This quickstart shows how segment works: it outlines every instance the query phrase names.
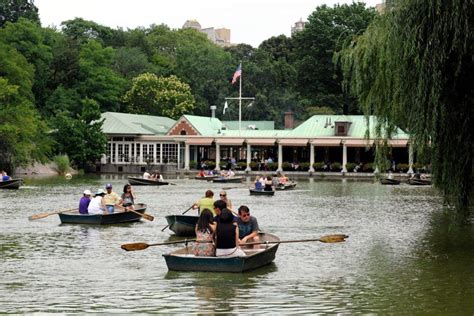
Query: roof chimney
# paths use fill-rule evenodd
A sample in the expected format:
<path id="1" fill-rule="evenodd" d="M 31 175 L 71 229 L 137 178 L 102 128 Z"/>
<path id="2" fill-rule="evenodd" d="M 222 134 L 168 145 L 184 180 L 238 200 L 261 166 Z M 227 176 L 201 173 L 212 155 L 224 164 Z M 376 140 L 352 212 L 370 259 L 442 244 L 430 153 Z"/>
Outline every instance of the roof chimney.
<path id="1" fill-rule="evenodd" d="M 215 112 L 217 107 L 216 105 L 212 105 L 210 106 L 211 112 L 211 118 L 215 118 Z"/>
<path id="2" fill-rule="evenodd" d="M 291 111 L 288 111 L 284 113 L 284 128 L 287 129 L 293 129 L 294 127 L 294 118 L 293 114 L 295 114 Z"/>

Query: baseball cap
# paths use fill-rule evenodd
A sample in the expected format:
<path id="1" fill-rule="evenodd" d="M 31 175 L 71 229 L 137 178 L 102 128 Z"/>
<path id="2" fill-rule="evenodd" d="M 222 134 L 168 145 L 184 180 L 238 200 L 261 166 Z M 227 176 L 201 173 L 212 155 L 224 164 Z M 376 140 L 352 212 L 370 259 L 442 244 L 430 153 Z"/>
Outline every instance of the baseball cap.
<path id="1" fill-rule="evenodd" d="M 85 195 L 92 195 L 91 191 L 86 189 L 83 193 Z"/>
<path id="2" fill-rule="evenodd" d="M 107 189 L 112 188 L 112 184 L 111 183 L 107 183 L 105 187 Z"/>

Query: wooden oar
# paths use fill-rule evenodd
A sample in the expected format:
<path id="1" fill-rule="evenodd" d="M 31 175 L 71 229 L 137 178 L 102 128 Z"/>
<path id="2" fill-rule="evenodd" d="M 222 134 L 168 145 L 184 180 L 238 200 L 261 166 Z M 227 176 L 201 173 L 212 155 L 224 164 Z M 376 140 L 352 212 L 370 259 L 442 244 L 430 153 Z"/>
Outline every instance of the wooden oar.
<path id="1" fill-rule="evenodd" d="M 174 244 L 192 242 L 196 241 L 196 239 L 188 239 L 184 240 L 171 242 L 167 242 L 150 244 L 144 243 L 137 243 L 123 244 L 122 243 L 121 248 L 127 251 L 132 251 L 143 250 L 151 246 L 169 245 Z"/>
<path id="2" fill-rule="evenodd" d="M 33 215 L 27 218 L 31 221 L 32 220 L 34 220 L 39 219 L 47 217 L 51 215 L 59 214 L 61 213 L 73 211 L 78 210 L 78 208 L 73 208 L 71 209 L 63 210 L 54 212 L 42 213 Z"/>
<path id="3" fill-rule="evenodd" d="M 186 213 L 193 208 L 193 206 L 189 207 L 186 211 L 184 211 L 181 215 L 187 214 Z M 165 226 L 161 231 L 163 231 L 170 226 L 169 225 L 169 224 Z"/>
<path id="4" fill-rule="evenodd" d="M 332 234 L 334 235 L 329 235 L 323 236 L 319 238 L 313 239 L 288 240 L 278 241 L 271 241 L 253 242 L 242 244 L 241 246 L 251 245 L 268 244 L 292 243 L 317 241 L 325 243 L 332 243 L 345 242 L 345 239 L 349 237 L 348 235 L 342 234 Z"/>
<path id="5" fill-rule="evenodd" d="M 147 220 L 152 221 L 154 220 L 154 217 L 151 215 L 144 213 L 143 214 L 139 212 L 129 208 L 118 205 L 116 206 L 124 210 L 124 212 L 125 212 L 129 211 L 141 216 Z"/>

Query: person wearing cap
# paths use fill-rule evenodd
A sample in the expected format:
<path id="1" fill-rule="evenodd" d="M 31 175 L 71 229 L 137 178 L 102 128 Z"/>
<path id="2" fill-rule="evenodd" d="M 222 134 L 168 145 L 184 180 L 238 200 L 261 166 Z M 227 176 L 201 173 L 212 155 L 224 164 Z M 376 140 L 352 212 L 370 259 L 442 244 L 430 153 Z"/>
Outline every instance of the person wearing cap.
<path id="1" fill-rule="evenodd" d="M 88 207 L 90 203 L 92 194 L 90 190 L 85 190 L 83 193 L 83 197 L 81 197 L 79 204 L 79 213 L 82 214 L 88 214 Z"/>
<path id="2" fill-rule="evenodd" d="M 93 215 L 100 214 L 104 214 L 105 210 L 105 205 L 103 201 L 103 197 L 105 196 L 105 193 L 103 189 L 98 189 L 95 194 L 94 196 L 91 200 L 88 207 L 88 214 Z"/>
<path id="3" fill-rule="evenodd" d="M 120 206 L 120 200 L 121 202 L 120 196 L 116 193 L 112 191 L 112 184 L 108 183 L 105 188 L 106 188 L 106 193 L 103 199 L 104 204 L 108 213 L 114 213 L 114 209 L 116 206 Z"/>

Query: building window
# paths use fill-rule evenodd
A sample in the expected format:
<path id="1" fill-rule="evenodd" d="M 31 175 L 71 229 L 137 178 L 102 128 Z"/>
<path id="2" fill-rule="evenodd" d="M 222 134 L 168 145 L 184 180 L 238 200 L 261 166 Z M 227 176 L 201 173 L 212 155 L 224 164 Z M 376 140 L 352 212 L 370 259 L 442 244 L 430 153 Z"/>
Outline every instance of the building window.
<path id="1" fill-rule="evenodd" d="M 156 162 L 158 163 L 162 163 L 161 158 L 161 148 L 160 144 L 156 144 Z"/>
<path id="2" fill-rule="evenodd" d="M 164 145 L 163 143 L 163 163 L 173 162 L 177 162 L 178 154 L 178 145 L 176 144 L 165 143 Z"/>
<path id="3" fill-rule="evenodd" d="M 185 129 L 181 130 L 180 135 L 186 135 L 187 134 L 185 130 L 183 130 Z"/>
<path id="4" fill-rule="evenodd" d="M 348 122 L 335 122 L 335 136 L 347 136 L 350 124 L 352 123 Z"/>
<path id="5" fill-rule="evenodd" d="M 124 149 L 123 144 L 117 144 L 118 146 L 118 162 L 123 162 L 124 160 Z"/>
<path id="6" fill-rule="evenodd" d="M 111 154 L 111 150 L 112 146 L 110 142 L 107 143 L 106 151 L 107 163 L 111 163 L 112 159 Z"/>
<path id="7" fill-rule="evenodd" d="M 154 147 L 156 147 L 152 144 L 149 144 L 148 147 L 148 156 L 150 160 L 150 162 L 155 163 L 154 154 Z"/>

